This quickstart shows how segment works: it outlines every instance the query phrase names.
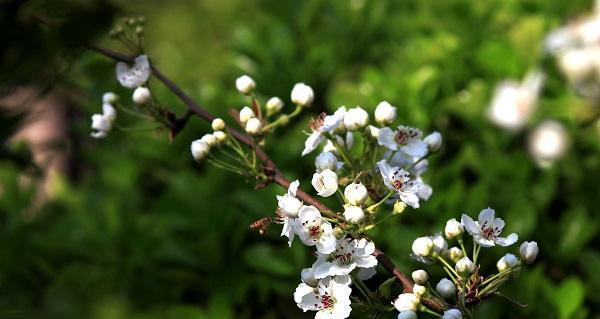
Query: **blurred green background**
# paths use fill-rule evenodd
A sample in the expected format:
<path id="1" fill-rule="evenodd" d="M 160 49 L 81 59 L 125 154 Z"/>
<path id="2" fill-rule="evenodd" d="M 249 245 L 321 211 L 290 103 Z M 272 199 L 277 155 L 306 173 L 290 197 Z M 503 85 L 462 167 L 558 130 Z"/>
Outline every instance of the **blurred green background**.
<path id="1" fill-rule="evenodd" d="M 210 130 L 209 124 L 194 118 L 173 142 L 165 133 L 112 132 L 106 140 L 94 140 L 89 137 L 89 115 L 100 110 L 102 93 L 114 90 L 127 102 L 131 93 L 119 87 L 114 76 L 114 63 L 79 46 L 90 40 L 121 50 L 106 37 L 112 21 L 126 14 L 146 16 L 145 48 L 156 65 L 211 112 L 225 118 L 228 107 L 241 107 L 245 101 L 235 90 L 234 79 L 245 72 L 253 77 L 261 94 L 288 99 L 292 84 L 303 81 L 315 88 L 316 105 L 308 114 L 277 133 L 266 148 L 290 179 L 298 178 L 308 191 L 315 154 L 300 159 L 305 129 L 310 116 L 342 106 L 360 105 L 371 112 L 379 101 L 386 100 L 397 106 L 401 123 L 443 133 L 445 145 L 441 153 L 433 158 L 425 178 L 434 188 L 434 196 L 418 210 L 405 214 L 373 233 L 374 241 L 406 272 L 420 267 L 408 257 L 413 238 L 442 230 L 446 220 L 464 213 L 475 216 L 488 205 L 507 221 L 507 231 L 517 232 L 522 240 L 537 240 L 541 250 L 539 260 L 502 290 L 528 306 L 522 310 L 498 300 L 484 302 L 479 318 L 600 318 L 600 253 L 598 249 L 600 178 L 600 126 L 589 118 L 595 107 L 577 98 L 554 66 L 554 61 L 541 53 L 541 42 L 548 31 L 592 9 L 592 1 L 503 0 L 491 1 L 371 1 L 191 0 L 169 1 L 60 1 L 2 1 L 2 16 L 2 90 L 32 84 L 60 97 L 67 106 L 66 138 L 58 145 L 69 155 L 64 177 L 52 180 L 52 198 L 36 206 L 36 184 L 23 181 L 34 176 L 27 164 L 27 146 L 5 143 L 0 164 L 0 318 L 82 318 L 105 319 L 136 318 L 311 318 L 294 305 L 292 294 L 299 281 L 299 270 L 312 262 L 311 250 L 298 244 L 289 249 L 275 226 L 266 238 L 248 230 L 250 222 L 273 213 L 279 188 L 274 185 L 259 191 L 238 176 L 191 160 L 189 143 Z M 492 125 L 484 115 L 495 85 L 505 77 L 521 78 L 530 68 L 542 66 L 549 76 L 536 113 L 523 131 L 511 134 Z M 568 154 L 549 169 L 539 169 L 527 153 L 526 138 L 533 125 L 546 117 L 565 123 L 571 142 Z M 156 80 L 151 81 L 155 96 L 181 114 L 186 108 Z M 32 12 L 61 17 L 59 25 L 51 31 L 30 20 Z M 482 263 L 490 270 L 498 258 L 516 247 L 484 250 Z M 2 123 L 3 144 L 16 120 L 7 117 Z M 137 121 L 120 114 L 119 123 L 135 125 Z M 389 276 L 381 268 L 375 283 Z"/>

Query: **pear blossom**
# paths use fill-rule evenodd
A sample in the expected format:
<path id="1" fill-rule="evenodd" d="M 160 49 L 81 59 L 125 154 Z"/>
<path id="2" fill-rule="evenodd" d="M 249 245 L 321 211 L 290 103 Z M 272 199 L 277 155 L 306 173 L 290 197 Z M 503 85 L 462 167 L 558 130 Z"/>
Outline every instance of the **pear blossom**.
<path id="1" fill-rule="evenodd" d="M 482 210 L 479 215 L 478 222 L 475 221 L 464 213 L 462 216 L 461 221 L 465 228 L 473 237 L 478 244 L 483 247 L 492 247 L 496 244 L 502 246 L 509 246 L 515 243 L 518 239 L 518 235 L 514 232 L 505 238 L 499 236 L 505 226 L 505 222 L 499 218 L 494 218 L 495 213 L 493 209 L 488 208 Z"/>
<path id="2" fill-rule="evenodd" d="M 461 275 L 466 277 L 475 272 L 475 265 L 469 258 L 465 256 L 457 262 L 456 261 L 455 269 L 457 273 Z"/>
<path id="3" fill-rule="evenodd" d="M 239 119 L 241 123 L 245 125 L 251 118 L 255 118 L 256 116 L 254 112 L 250 107 L 246 106 L 242 108 L 239 113 Z"/>
<path id="4" fill-rule="evenodd" d="M 253 91 L 254 90 L 256 86 L 256 84 L 252 78 L 247 75 L 243 75 L 239 77 L 238 77 L 235 82 L 236 87 L 239 92 L 246 95 Z"/>
<path id="5" fill-rule="evenodd" d="M 312 287 L 317 287 L 318 283 L 319 280 L 315 277 L 314 273 L 314 269 L 312 267 L 310 268 L 306 268 L 302 269 L 301 274 L 301 278 L 302 282 Z"/>
<path id="6" fill-rule="evenodd" d="M 335 249 L 330 253 L 325 253 L 319 252 L 317 261 L 314 263 L 313 267 L 316 278 L 323 278 L 329 276 L 337 276 L 350 274 L 356 268 L 370 268 L 376 266 L 378 262 L 375 256 L 371 255 L 375 252 L 375 247 L 374 243 L 364 238 L 360 239 L 340 238 L 336 243 Z"/>
<path id="7" fill-rule="evenodd" d="M 462 319 L 462 313 L 457 309 L 451 309 L 444 311 L 443 315 L 442 315 L 441 319 Z"/>
<path id="8" fill-rule="evenodd" d="M 372 125 L 369 125 L 367 128 L 367 132 L 369 135 L 370 136 L 374 138 L 374 139 L 378 139 L 379 135 L 379 128 Z"/>
<path id="9" fill-rule="evenodd" d="M 385 159 L 378 162 L 377 163 L 386 187 L 391 190 L 397 191 L 399 198 L 408 205 L 414 208 L 419 208 L 419 198 L 417 194 L 423 184 L 417 181 L 410 180 L 410 174 L 405 170 L 394 166 L 390 166 Z"/>
<path id="10" fill-rule="evenodd" d="M 379 128 L 378 144 L 383 146 L 393 151 L 401 150 L 411 156 L 418 157 L 422 157 L 426 155 L 428 151 L 428 144 L 421 140 L 423 134 L 422 131 L 416 128 L 405 126 L 398 126 L 396 131 L 395 131 L 388 127 Z"/>
<path id="11" fill-rule="evenodd" d="M 140 86 L 134 90 L 132 97 L 133 102 L 139 105 L 144 105 L 150 102 L 152 98 L 150 91 L 147 87 Z"/>
<path id="12" fill-rule="evenodd" d="M 429 152 L 438 152 L 442 145 L 442 135 L 438 132 L 433 132 L 424 138 L 424 142 L 427 144 Z"/>
<path id="13" fill-rule="evenodd" d="M 350 295 L 352 290 L 349 286 L 350 282 L 349 276 L 338 276 L 336 277 L 327 277 L 319 280 L 317 287 L 312 287 L 304 283 L 299 284 L 294 293 L 294 300 L 297 304 L 304 312 L 309 311 L 316 311 L 315 319 L 341 319 L 346 318 L 350 315 L 351 309 Z"/>
<path id="14" fill-rule="evenodd" d="M 106 104 L 114 104 L 118 101 L 119 97 L 115 93 L 111 92 L 107 92 L 103 94 L 102 99 L 103 103 Z"/>
<path id="15" fill-rule="evenodd" d="M 213 134 L 219 143 L 220 142 L 224 141 L 227 137 L 227 134 L 225 132 L 221 131 L 214 131 Z"/>
<path id="16" fill-rule="evenodd" d="M 393 302 L 394 307 L 399 311 L 401 312 L 406 311 L 416 311 L 420 303 L 420 301 L 418 297 L 414 294 L 410 293 L 404 293 L 399 295 L 397 299 Z"/>
<path id="17" fill-rule="evenodd" d="M 352 223 L 356 224 L 361 222 L 364 220 L 365 216 L 364 210 L 360 207 L 358 206 L 350 205 L 346 207 L 345 208 L 343 215 L 346 220 Z"/>
<path id="18" fill-rule="evenodd" d="M 457 247 L 453 247 L 448 250 L 448 256 L 452 262 L 456 263 L 464 257 L 465 257 L 464 254 L 463 250 Z"/>
<path id="19" fill-rule="evenodd" d="M 117 116 L 116 110 L 112 105 L 107 103 L 103 103 L 102 108 L 103 112 L 102 114 L 104 118 L 110 122 L 114 122 L 116 120 L 116 116 Z"/>
<path id="20" fill-rule="evenodd" d="M 347 202 L 352 205 L 359 206 L 363 204 L 367 200 L 368 196 L 368 190 L 363 184 L 359 182 L 360 183 L 351 183 L 346 186 L 344 190 L 344 196 Z"/>
<path id="21" fill-rule="evenodd" d="M 448 245 L 446 241 L 443 236 L 439 233 L 438 233 L 433 236 L 430 237 L 432 241 L 433 245 L 433 251 L 438 255 L 444 254 L 447 250 Z"/>
<path id="22" fill-rule="evenodd" d="M 342 106 L 331 115 L 325 115 L 324 113 L 314 119 L 310 126 L 313 133 L 309 135 L 305 142 L 305 147 L 302 153 L 302 157 L 303 156 L 313 151 L 317 148 L 319 144 L 325 140 L 325 136 L 322 134 L 326 133 L 331 132 L 339 127 L 342 123 L 346 109 Z"/>
<path id="23" fill-rule="evenodd" d="M 417 315 L 416 312 L 412 311 L 403 311 L 399 313 L 397 319 L 417 319 Z"/>
<path id="24" fill-rule="evenodd" d="M 212 134 L 205 134 L 200 140 L 205 143 L 210 147 L 216 146 L 215 145 L 218 143 L 218 139 Z"/>
<path id="25" fill-rule="evenodd" d="M 104 102 L 102 108 L 104 113 L 98 114 L 93 114 L 91 118 L 92 122 L 91 126 L 92 130 L 91 136 L 95 138 L 105 138 L 112 129 L 113 125 L 116 118 L 116 110 L 112 105 Z"/>
<path id="26" fill-rule="evenodd" d="M 537 126 L 530 135 L 528 140 L 529 150 L 532 156 L 541 167 L 548 167 L 555 161 L 563 156 L 568 146 L 567 135 L 564 126 L 558 122 L 550 120 L 546 120 Z"/>
<path id="27" fill-rule="evenodd" d="M 436 286 L 436 290 L 443 298 L 447 299 L 451 298 L 455 295 L 456 289 L 454 283 L 446 278 L 442 278 L 438 283 Z"/>
<path id="28" fill-rule="evenodd" d="M 419 237 L 413 241 L 412 248 L 413 253 L 418 256 L 423 257 L 428 257 L 431 253 L 433 250 L 434 245 L 432 239 L 429 237 Z"/>
<path id="29" fill-rule="evenodd" d="M 266 107 L 268 114 L 273 114 L 277 113 L 283 108 L 284 104 L 284 102 L 278 97 L 272 97 L 267 101 L 266 106 Z"/>
<path id="30" fill-rule="evenodd" d="M 369 116 L 365 110 L 358 106 L 348 109 L 344 116 L 343 120 L 344 126 L 347 130 L 352 131 L 357 130 L 364 127 L 368 124 Z"/>
<path id="31" fill-rule="evenodd" d="M 420 270 L 413 271 L 411 275 L 412 278 L 415 283 L 421 285 L 426 285 L 426 282 L 427 284 L 429 278 L 428 274 L 425 270 L 419 269 Z"/>
<path id="32" fill-rule="evenodd" d="M 296 225 L 297 221 L 296 218 L 298 215 L 300 210 L 303 205 L 301 201 L 296 198 L 297 190 L 299 186 L 299 182 L 300 181 L 296 180 L 290 183 L 287 193 L 281 196 L 277 195 L 276 197 L 278 201 L 278 213 L 280 221 L 283 225 L 281 236 L 285 236 L 288 237 L 288 244 L 290 247 L 294 238 Z"/>
<path id="33" fill-rule="evenodd" d="M 291 94 L 291 100 L 294 104 L 305 107 L 309 107 L 312 103 L 314 99 L 314 93 L 313 89 L 309 86 L 303 83 L 298 83 L 294 85 Z"/>
<path id="34" fill-rule="evenodd" d="M 318 193 L 318 195 L 324 197 L 328 197 L 332 195 L 337 191 L 338 187 L 338 177 L 336 173 L 329 169 L 326 169 L 322 171 L 314 174 L 311 182 L 313 186 Z"/>
<path id="35" fill-rule="evenodd" d="M 538 246 L 537 242 L 533 241 L 529 242 L 526 241 L 521 244 L 519 251 L 522 260 L 528 264 L 530 264 L 534 262 L 539 252 Z"/>
<path id="36" fill-rule="evenodd" d="M 315 162 L 316 172 L 320 172 L 327 169 L 334 171 L 336 171 L 342 167 L 343 167 L 344 162 L 339 162 L 335 154 L 329 151 L 325 151 L 316 156 Z"/>
<path id="37" fill-rule="evenodd" d="M 245 131 L 251 135 L 257 135 L 261 133 L 262 125 L 261 121 L 257 118 L 251 118 L 246 122 L 245 127 Z"/>
<path id="38" fill-rule="evenodd" d="M 116 75 L 119 82 L 123 87 L 127 88 L 134 89 L 141 86 L 146 83 L 151 73 L 151 69 L 149 61 L 146 55 L 140 55 L 134 59 L 134 63 L 132 67 L 123 62 L 118 62 L 116 65 Z"/>
<path id="39" fill-rule="evenodd" d="M 222 131 L 225 127 L 225 123 L 223 119 L 219 118 L 215 118 L 211 123 L 211 128 L 215 131 Z"/>
<path id="40" fill-rule="evenodd" d="M 193 160 L 199 161 L 203 159 L 208 154 L 210 150 L 210 146 L 204 141 L 200 139 L 193 141 L 190 146 L 190 150 L 193 158 L 195 159 Z"/>
<path id="41" fill-rule="evenodd" d="M 458 237 L 462 235 L 464 231 L 464 226 L 454 218 L 453 218 L 449 220 L 448 220 L 445 227 L 445 232 L 446 238 L 451 239 Z"/>
<path id="42" fill-rule="evenodd" d="M 499 272 L 502 272 L 507 271 L 514 268 L 518 266 L 519 260 L 515 255 L 508 253 L 499 259 L 496 265 Z"/>
<path id="43" fill-rule="evenodd" d="M 431 195 L 432 195 L 433 191 L 432 187 L 424 182 L 421 176 L 427 171 L 429 163 L 428 163 L 427 159 L 411 156 L 401 151 L 394 152 L 390 150 L 384 154 L 384 158 L 391 158 L 388 163 L 393 166 L 405 167 L 409 167 L 409 172 L 415 176 L 415 181 L 419 182 L 421 185 L 417 194 L 420 199 L 424 200 L 428 200 Z M 393 197 L 394 200 L 398 197 Z"/>
<path id="44" fill-rule="evenodd" d="M 427 288 L 425 286 L 417 284 L 414 284 L 413 287 L 413 294 L 414 294 L 419 298 L 421 298 L 425 293 Z"/>
<path id="45" fill-rule="evenodd" d="M 303 243 L 308 246 L 316 246 L 318 252 L 324 254 L 329 254 L 336 250 L 336 241 L 331 224 L 322 218 L 320 212 L 313 206 L 302 206 L 298 215 L 298 220 L 295 224 L 295 231 Z"/>
<path id="46" fill-rule="evenodd" d="M 374 113 L 376 122 L 381 125 L 387 125 L 393 123 L 396 118 L 396 107 L 392 106 L 389 102 L 385 101 L 381 101 L 377 106 Z"/>

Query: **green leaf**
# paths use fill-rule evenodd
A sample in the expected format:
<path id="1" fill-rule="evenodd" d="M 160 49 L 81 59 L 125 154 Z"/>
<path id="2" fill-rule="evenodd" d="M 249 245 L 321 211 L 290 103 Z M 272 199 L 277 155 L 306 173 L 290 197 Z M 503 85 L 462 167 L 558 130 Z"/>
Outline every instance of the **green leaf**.
<path id="1" fill-rule="evenodd" d="M 584 300 L 585 294 L 585 288 L 581 280 L 575 277 L 570 277 L 562 282 L 560 286 L 556 287 L 552 295 L 553 300 L 559 314 L 559 318 L 564 319 L 568 319 L 572 317 L 581 306 Z"/>

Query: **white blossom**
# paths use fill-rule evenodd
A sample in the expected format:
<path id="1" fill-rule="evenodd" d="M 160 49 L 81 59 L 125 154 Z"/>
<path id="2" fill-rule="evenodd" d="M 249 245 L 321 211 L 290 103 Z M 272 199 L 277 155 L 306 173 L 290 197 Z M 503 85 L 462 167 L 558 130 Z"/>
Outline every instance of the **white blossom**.
<path id="1" fill-rule="evenodd" d="M 448 220 L 445 227 L 445 232 L 446 238 L 451 239 L 458 237 L 462 235 L 464 231 L 464 229 L 463 225 L 454 218 Z"/>
<path id="2" fill-rule="evenodd" d="M 261 121 L 257 118 L 251 118 L 246 122 L 245 127 L 245 131 L 251 135 L 257 135 L 261 133 L 262 125 Z"/>
<path id="3" fill-rule="evenodd" d="M 417 319 L 417 315 L 416 312 L 412 311 L 403 311 L 399 313 L 397 319 Z"/>
<path id="4" fill-rule="evenodd" d="M 352 223 L 356 224 L 361 222 L 364 220 L 365 216 L 364 210 L 360 207 L 358 206 L 350 205 L 346 207 L 345 208 L 343 215 L 346 220 Z"/>
<path id="5" fill-rule="evenodd" d="M 363 184 L 359 182 L 360 183 L 351 183 L 346 186 L 344 190 L 344 194 L 346 201 L 352 205 L 359 206 L 363 204 L 367 200 L 368 196 L 368 190 Z"/>
<path id="6" fill-rule="evenodd" d="M 283 108 L 284 104 L 284 102 L 278 97 L 272 97 L 267 101 L 266 106 L 266 107 L 268 114 L 273 114 L 277 113 Z"/>
<path id="7" fill-rule="evenodd" d="M 315 118 L 311 124 L 311 130 L 313 131 L 305 141 L 305 147 L 302 153 L 302 157 L 303 156 L 315 150 L 321 142 L 325 140 L 324 133 L 331 132 L 339 127 L 342 123 L 346 111 L 345 107 L 340 107 L 331 115 L 320 116 Z"/>
<path id="8" fill-rule="evenodd" d="M 95 138 L 105 138 L 112 129 L 113 125 L 116 118 L 116 110 L 112 105 L 104 102 L 102 108 L 104 113 L 100 114 L 93 114 L 91 118 L 92 122 L 91 127 L 92 131 L 91 136 Z"/>
<path id="9" fill-rule="evenodd" d="M 359 279 L 364 281 L 367 280 L 371 279 L 372 277 L 376 275 L 377 271 L 376 270 L 376 266 L 372 266 L 374 267 L 364 268 L 359 268 L 359 269 L 356 275 Z"/>
<path id="10" fill-rule="evenodd" d="M 518 266 L 519 260 L 515 255 L 508 253 L 499 259 L 496 265 L 499 272 L 503 272 L 509 270 Z"/>
<path id="11" fill-rule="evenodd" d="M 146 55 L 141 55 L 136 57 L 134 61 L 134 65 L 131 67 L 123 62 L 118 62 L 116 65 L 116 75 L 118 80 L 123 87 L 127 88 L 134 89 L 141 86 L 146 83 L 150 75 L 151 71 L 150 64 L 148 59 Z"/>
<path id="12" fill-rule="evenodd" d="M 397 151 L 399 149 L 410 156 L 417 157 L 422 157 L 426 155 L 428 151 L 428 144 L 421 140 L 422 136 L 422 131 L 416 128 L 405 126 L 398 126 L 395 131 L 388 127 L 384 127 L 379 130 L 378 144 L 383 146 L 393 151 Z"/>
<path id="13" fill-rule="evenodd" d="M 210 147 L 216 146 L 215 145 L 218 143 L 218 139 L 212 134 L 206 134 L 199 140 L 205 143 Z"/>
<path id="14" fill-rule="evenodd" d="M 225 132 L 221 131 L 214 131 L 213 133 L 213 137 L 214 136 L 217 138 L 218 142 L 222 142 L 223 141 L 227 138 L 227 134 Z"/>
<path id="15" fill-rule="evenodd" d="M 352 290 L 349 286 L 350 282 L 349 276 L 339 276 L 334 278 L 327 277 L 320 280 L 316 288 L 303 283 L 298 286 L 294 294 L 294 299 L 298 306 L 304 311 L 316 311 L 315 319 L 341 319 L 346 318 L 350 315 L 351 309 L 350 295 Z"/>
<path id="16" fill-rule="evenodd" d="M 413 253 L 418 256 L 422 257 L 426 257 L 430 256 L 433 250 L 434 245 L 432 239 L 429 237 L 419 237 L 413 241 L 412 248 Z"/>
<path id="17" fill-rule="evenodd" d="M 376 162 L 382 175 L 385 186 L 391 190 L 397 191 L 399 198 L 408 205 L 414 208 L 419 208 L 419 198 L 417 194 L 423 184 L 417 181 L 410 180 L 410 174 L 405 170 L 394 166 L 390 166 L 385 159 L 378 162 Z"/>
<path id="18" fill-rule="evenodd" d="M 144 105 L 150 102 L 152 98 L 150 91 L 147 87 L 140 86 L 134 90 L 132 97 L 133 102 L 139 105 Z"/>
<path id="19" fill-rule="evenodd" d="M 370 136 L 376 139 L 378 139 L 379 135 L 379 128 L 372 125 L 370 125 L 367 127 L 367 131 L 369 135 Z"/>
<path id="20" fill-rule="evenodd" d="M 377 261 L 376 257 L 372 255 L 375 251 L 375 247 L 374 243 L 364 238 L 360 239 L 342 238 L 336 241 L 335 249 L 329 253 L 325 253 L 319 252 L 317 261 L 313 265 L 315 276 L 317 278 L 323 278 L 329 276 L 337 276 L 350 274 L 356 268 L 370 268 L 377 265 Z"/>
<path id="21" fill-rule="evenodd" d="M 116 110 L 112 105 L 107 103 L 103 103 L 102 108 L 103 111 L 102 115 L 105 119 L 111 123 L 112 123 L 116 120 L 117 114 Z"/>
<path id="22" fill-rule="evenodd" d="M 439 233 L 432 236 L 430 237 L 432 241 L 433 245 L 433 251 L 438 255 L 444 254 L 447 250 L 448 245 L 446 241 L 443 236 Z"/>
<path id="23" fill-rule="evenodd" d="M 318 172 L 328 169 L 333 171 L 337 171 L 339 169 L 343 166 L 343 162 L 339 162 L 337 158 L 334 153 L 328 151 L 324 151 L 317 156 L 315 160 L 315 165 L 317 173 Z"/>
<path id="24" fill-rule="evenodd" d="M 462 319 L 462 313 L 457 309 L 451 309 L 444 311 L 443 315 L 442 315 L 441 319 Z"/>
<path id="25" fill-rule="evenodd" d="M 281 235 L 288 237 L 288 245 L 291 246 L 294 237 L 298 222 L 296 218 L 298 215 L 300 210 L 303 205 L 301 201 L 296 198 L 297 190 L 299 186 L 299 181 L 296 180 L 290 183 L 287 193 L 281 196 L 277 195 L 279 217 L 283 225 Z"/>
<path id="26" fill-rule="evenodd" d="M 315 277 L 314 270 L 311 266 L 311 268 L 306 268 L 302 269 L 301 274 L 301 278 L 302 282 L 312 287 L 316 287 L 318 285 L 318 281 L 320 281 Z"/>
<path id="27" fill-rule="evenodd" d="M 457 273 L 465 277 L 469 276 L 470 275 L 475 272 L 475 265 L 469 258 L 465 256 L 457 262 L 456 261 L 455 269 Z"/>
<path id="28" fill-rule="evenodd" d="M 438 152 L 442 145 L 442 135 L 438 132 L 433 132 L 424 138 L 424 142 L 427 144 L 429 152 Z"/>
<path id="29" fill-rule="evenodd" d="M 311 182 L 313 186 L 317 192 L 319 196 L 328 197 L 332 195 L 337 191 L 338 187 L 338 177 L 336 173 L 329 169 L 324 170 L 313 174 L 313 177 Z"/>
<path id="30" fill-rule="evenodd" d="M 344 116 L 343 120 L 344 126 L 347 130 L 352 131 L 360 129 L 364 127 L 368 124 L 369 116 L 365 110 L 358 106 L 348 109 Z"/>
<path id="31" fill-rule="evenodd" d="M 563 156 L 567 148 L 567 135 L 563 125 L 556 121 L 546 120 L 538 125 L 530 135 L 528 140 L 530 153 L 540 166 L 547 167 L 555 161 Z"/>
<path id="32" fill-rule="evenodd" d="M 419 269 L 420 270 L 413 271 L 411 275 L 412 278 L 415 283 L 421 285 L 426 285 L 428 281 L 429 277 L 427 272 L 425 270 Z"/>
<path id="33" fill-rule="evenodd" d="M 193 158 L 197 161 L 199 161 L 206 157 L 210 151 L 210 147 L 206 142 L 199 139 L 197 140 L 193 141 L 190 146 L 191 153 Z"/>
<path id="34" fill-rule="evenodd" d="M 329 254 L 336 250 L 336 239 L 333 233 L 331 224 L 322 218 L 320 212 L 313 206 L 302 206 L 298 215 L 298 222 L 295 224 L 296 232 L 303 243 L 308 246 L 316 246 L 318 252 L 324 254 Z"/>
<path id="35" fill-rule="evenodd" d="M 401 312 L 406 311 L 417 311 L 418 305 L 419 307 L 420 302 L 419 298 L 415 295 L 411 293 L 404 293 L 399 295 L 397 299 L 393 302 L 394 307 L 399 311 Z"/>
<path id="36" fill-rule="evenodd" d="M 425 293 L 427 288 L 425 286 L 417 284 L 414 284 L 413 287 L 413 294 L 419 298 L 421 298 Z"/>
<path id="37" fill-rule="evenodd" d="M 443 298 L 447 299 L 451 298 L 455 295 L 456 289 L 454 283 L 446 278 L 442 278 L 438 283 L 436 286 L 436 290 Z"/>
<path id="38" fill-rule="evenodd" d="M 303 83 L 298 83 L 294 85 L 291 94 L 291 100 L 294 104 L 305 107 L 309 107 L 312 103 L 314 99 L 314 93 L 313 89 L 309 86 Z"/>
<path id="39" fill-rule="evenodd" d="M 456 263 L 464 257 L 464 253 L 463 250 L 457 247 L 453 247 L 448 250 L 448 255 L 450 259 L 451 260 L 455 263 Z"/>
<path id="40" fill-rule="evenodd" d="M 493 209 L 488 208 L 481 211 L 477 222 L 463 213 L 461 221 L 465 228 L 473 237 L 478 244 L 483 247 L 491 247 L 495 245 L 505 246 L 509 246 L 515 243 L 518 239 L 518 235 L 514 232 L 505 238 L 499 236 L 505 226 L 505 222 L 499 218 L 494 218 L 495 213 Z"/>
<path id="41" fill-rule="evenodd" d="M 392 106 L 389 102 L 385 101 L 381 101 L 377 106 L 374 113 L 376 122 L 381 125 L 388 125 L 394 122 L 396 118 L 396 107 Z"/>
<path id="42" fill-rule="evenodd" d="M 216 118 L 211 122 L 211 126 L 214 131 L 222 131 L 225 127 L 225 122 L 220 118 Z"/>
<path id="43" fill-rule="evenodd" d="M 536 259 L 539 252 L 539 250 L 537 242 L 533 241 L 529 242 L 526 241 L 521 244 L 519 251 L 521 258 L 525 263 L 529 264 L 533 263 Z"/>
<path id="44" fill-rule="evenodd" d="M 235 82 L 236 87 L 239 92 L 246 95 L 250 93 L 255 89 L 256 85 L 256 84 L 252 78 L 247 75 L 243 75 L 239 77 L 238 77 Z"/>
<path id="45" fill-rule="evenodd" d="M 254 112 L 250 107 L 246 106 L 242 108 L 239 113 L 239 119 L 242 124 L 246 124 L 251 118 L 255 118 L 256 116 Z"/>
<path id="46" fill-rule="evenodd" d="M 111 92 L 107 92 L 103 94 L 102 99 L 103 103 L 108 104 L 114 104 L 118 101 L 119 97 L 115 93 Z"/>

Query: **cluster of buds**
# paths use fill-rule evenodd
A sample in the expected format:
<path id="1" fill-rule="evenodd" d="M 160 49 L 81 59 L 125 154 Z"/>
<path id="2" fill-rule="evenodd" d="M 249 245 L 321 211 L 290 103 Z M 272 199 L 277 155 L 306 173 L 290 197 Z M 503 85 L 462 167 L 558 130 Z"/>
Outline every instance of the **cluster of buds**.
<path id="1" fill-rule="evenodd" d="M 136 17 L 125 17 L 109 32 L 109 36 L 113 39 L 120 41 L 124 46 L 129 49 L 133 49 L 133 54 L 138 54 L 142 52 L 142 38 L 144 31 L 145 21 L 145 17 L 141 16 Z"/>
<path id="2" fill-rule="evenodd" d="M 221 118 L 217 118 L 212 121 L 211 126 L 214 132 L 206 134 L 199 139 L 192 142 L 190 148 L 192 156 L 196 161 L 200 161 L 206 157 L 209 153 L 211 148 L 218 146 L 227 139 L 227 133 L 224 132 L 225 126 L 225 122 Z"/>
<path id="3" fill-rule="evenodd" d="M 106 137 L 111 130 L 116 119 L 117 114 L 115 106 L 119 99 L 115 93 L 111 92 L 108 92 L 103 95 L 102 100 L 103 101 L 102 108 L 102 113 L 97 114 L 93 114 L 91 118 L 92 122 L 91 126 L 92 130 L 91 136 L 95 138 L 102 138 Z"/>

